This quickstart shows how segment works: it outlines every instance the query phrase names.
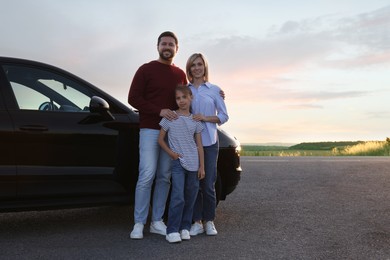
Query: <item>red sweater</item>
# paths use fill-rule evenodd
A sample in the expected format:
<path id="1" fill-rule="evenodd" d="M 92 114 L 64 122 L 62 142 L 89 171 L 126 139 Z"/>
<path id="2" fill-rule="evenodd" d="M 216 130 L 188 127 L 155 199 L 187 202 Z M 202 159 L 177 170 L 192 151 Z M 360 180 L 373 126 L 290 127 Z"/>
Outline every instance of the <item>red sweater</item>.
<path id="1" fill-rule="evenodd" d="M 175 87 L 180 84 L 187 84 L 186 75 L 181 69 L 173 65 L 167 65 L 154 60 L 141 66 L 136 72 L 130 87 L 128 98 L 128 103 L 139 111 L 140 119 L 140 128 L 160 129 L 159 123 L 161 119 L 160 115 L 161 109 L 169 109 L 173 110 L 177 108 L 174 93 Z"/>

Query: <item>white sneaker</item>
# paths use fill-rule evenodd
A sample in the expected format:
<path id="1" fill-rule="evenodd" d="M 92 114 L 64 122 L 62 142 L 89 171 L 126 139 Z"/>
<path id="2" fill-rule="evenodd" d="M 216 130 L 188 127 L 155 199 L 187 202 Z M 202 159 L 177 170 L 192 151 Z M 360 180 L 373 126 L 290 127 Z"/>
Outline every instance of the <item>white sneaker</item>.
<path id="1" fill-rule="evenodd" d="M 188 230 L 184 229 L 183 229 L 180 234 L 181 238 L 184 242 L 185 239 L 185 241 L 190 240 L 190 234 Z"/>
<path id="2" fill-rule="evenodd" d="M 204 233 L 204 229 L 202 224 L 195 222 L 191 227 L 190 232 L 189 232 L 191 236 L 195 236 L 199 234 Z"/>
<path id="3" fill-rule="evenodd" d="M 182 241 L 179 233 L 177 232 L 172 232 L 174 233 L 170 233 L 166 235 L 166 240 L 170 243 L 178 243 Z"/>
<path id="4" fill-rule="evenodd" d="M 133 239 L 142 239 L 143 237 L 143 233 L 144 225 L 141 223 L 136 223 L 134 226 L 134 227 L 131 233 L 130 234 L 130 238 Z"/>
<path id="5" fill-rule="evenodd" d="M 207 222 L 206 223 L 206 234 L 212 236 L 214 236 L 218 234 L 217 230 L 216 229 L 213 221 L 209 221 Z"/>
<path id="6" fill-rule="evenodd" d="M 163 221 L 153 221 L 155 222 L 151 222 L 150 229 L 150 233 L 158 234 L 162 235 L 166 235 L 166 230 L 167 228 Z"/>

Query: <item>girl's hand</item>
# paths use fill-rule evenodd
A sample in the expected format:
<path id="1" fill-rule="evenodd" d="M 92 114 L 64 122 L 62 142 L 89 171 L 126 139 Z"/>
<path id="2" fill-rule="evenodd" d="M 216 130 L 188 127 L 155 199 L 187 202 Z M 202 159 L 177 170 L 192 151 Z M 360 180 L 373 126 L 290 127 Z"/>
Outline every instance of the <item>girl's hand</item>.
<path id="1" fill-rule="evenodd" d="M 182 156 L 180 154 L 173 152 L 170 154 L 170 157 L 174 160 L 176 160 L 180 158 Z"/>
<path id="2" fill-rule="evenodd" d="M 198 179 L 200 180 L 204 178 L 205 177 L 205 173 L 204 168 L 199 168 L 198 173 Z"/>

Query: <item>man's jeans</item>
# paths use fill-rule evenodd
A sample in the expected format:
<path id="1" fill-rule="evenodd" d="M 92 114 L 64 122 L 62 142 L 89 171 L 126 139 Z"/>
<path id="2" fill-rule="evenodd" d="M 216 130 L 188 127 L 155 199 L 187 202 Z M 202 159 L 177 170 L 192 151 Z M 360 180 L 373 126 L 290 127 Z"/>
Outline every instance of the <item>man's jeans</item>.
<path id="1" fill-rule="evenodd" d="M 152 221 L 158 221 L 162 220 L 170 186 L 171 168 L 171 160 L 168 154 L 162 149 L 158 143 L 159 130 L 142 128 L 140 132 L 139 152 L 140 154 L 139 175 L 137 183 L 135 195 L 134 218 L 135 223 L 146 223 L 149 209 L 152 185 L 155 178 L 155 184 L 153 198 Z"/>
<path id="2" fill-rule="evenodd" d="M 189 231 L 192 223 L 193 209 L 199 187 L 198 172 L 196 171 L 188 171 L 182 167 L 179 160 L 172 160 L 172 186 L 169 210 L 168 217 L 167 230 L 167 234 L 180 231 L 184 229 Z"/>
<path id="3" fill-rule="evenodd" d="M 205 177 L 200 182 L 200 187 L 199 191 L 194 208 L 193 216 L 193 220 L 196 221 L 202 220 L 205 221 L 212 221 L 215 219 L 216 203 L 216 198 L 215 185 L 217 174 L 217 162 L 219 146 L 218 142 L 210 146 L 204 147 L 205 173 Z"/>

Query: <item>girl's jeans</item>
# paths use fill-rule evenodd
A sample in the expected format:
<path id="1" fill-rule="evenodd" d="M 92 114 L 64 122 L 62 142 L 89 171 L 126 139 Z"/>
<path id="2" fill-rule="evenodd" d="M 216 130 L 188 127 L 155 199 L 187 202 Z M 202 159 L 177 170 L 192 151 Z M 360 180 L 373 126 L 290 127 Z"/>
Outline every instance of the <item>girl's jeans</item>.
<path id="1" fill-rule="evenodd" d="M 198 171 L 188 171 L 184 169 L 181 165 L 179 160 L 172 160 L 172 185 L 170 203 L 168 217 L 167 230 L 167 234 L 180 231 L 184 229 L 189 231 L 191 227 L 192 222 L 193 210 L 194 205 L 199 188 Z"/>

